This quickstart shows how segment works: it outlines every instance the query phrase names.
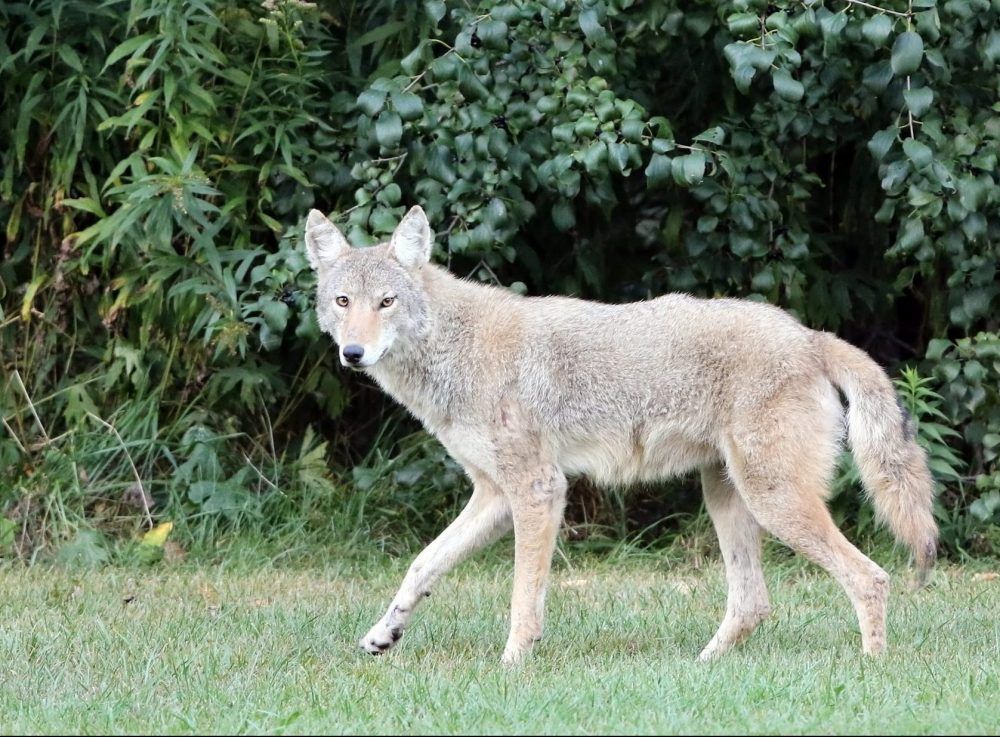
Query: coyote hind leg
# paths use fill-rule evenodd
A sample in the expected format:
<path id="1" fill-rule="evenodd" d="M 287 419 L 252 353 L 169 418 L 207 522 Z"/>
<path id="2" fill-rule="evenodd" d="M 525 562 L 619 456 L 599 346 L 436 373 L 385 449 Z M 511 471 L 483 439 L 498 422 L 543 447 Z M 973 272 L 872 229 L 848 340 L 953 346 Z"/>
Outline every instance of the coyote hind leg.
<path id="1" fill-rule="evenodd" d="M 726 614 L 715 635 L 701 653 L 699 659 L 704 661 L 719 656 L 751 634 L 770 612 L 769 600 L 762 569 L 761 552 L 761 529 L 721 466 L 704 467 L 701 473 L 705 504 L 716 531 L 725 568 L 728 590 Z"/>
<path id="2" fill-rule="evenodd" d="M 889 582 L 888 574 L 851 544 L 835 524 L 824 501 L 836 456 L 836 412 L 825 396 L 809 397 L 804 393 L 780 398 L 770 406 L 757 411 L 752 420 L 737 426 L 725 451 L 726 462 L 740 495 L 751 513 L 762 526 L 794 550 L 823 568 L 838 581 L 850 599 L 858 617 L 864 653 L 874 655 L 883 652 L 886 645 L 886 617 Z"/>

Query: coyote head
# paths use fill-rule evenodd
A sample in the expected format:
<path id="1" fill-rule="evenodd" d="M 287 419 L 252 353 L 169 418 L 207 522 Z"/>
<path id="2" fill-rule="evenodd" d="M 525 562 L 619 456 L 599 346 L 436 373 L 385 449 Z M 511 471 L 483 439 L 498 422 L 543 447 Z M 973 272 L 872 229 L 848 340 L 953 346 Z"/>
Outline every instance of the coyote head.
<path id="1" fill-rule="evenodd" d="M 340 348 L 342 365 L 358 368 L 370 367 L 392 350 L 394 345 L 405 345 L 419 336 L 426 317 L 427 304 L 420 276 L 421 269 L 428 263 L 432 246 L 432 234 L 426 215 L 420 207 L 414 207 L 403 218 L 387 243 L 367 248 L 353 248 L 333 223 L 317 210 L 310 211 L 306 224 L 305 239 L 309 261 L 318 275 L 316 309 L 320 328 L 332 336 Z"/>

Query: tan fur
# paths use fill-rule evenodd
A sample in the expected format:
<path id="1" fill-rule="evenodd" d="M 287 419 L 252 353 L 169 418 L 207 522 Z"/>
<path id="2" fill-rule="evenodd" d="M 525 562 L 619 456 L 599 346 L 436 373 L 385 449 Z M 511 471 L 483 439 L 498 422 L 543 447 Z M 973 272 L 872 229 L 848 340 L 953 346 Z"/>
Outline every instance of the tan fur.
<path id="1" fill-rule="evenodd" d="M 871 358 L 833 336 L 807 329 L 778 308 L 741 299 L 704 300 L 676 294 L 634 304 L 610 305 L 560 297 L 525 298 L 505 290 L 464 281 L 429 263 L 432 239 L 423 211 L 414 207 L 386 245 L 353 250 L 322 213 L 310 212 L 306 235 L 309 257 L 318 274 L 317 312 L 320 325 L 342 348 L 352 344 L 365 352 L 360 367 L 425 424 L 474 480 L 474 493 L 462 514 L 416 558 L 387 612 L 360 643 L 371 653 L 384 652 L 399 639 L 416 605 L 442 574 L 470 553 L 514 529 L 515 565 L 510 634 L 502 661 L 517 663 L 540 636 L 548 574 L 565 503 L 566 477 L 583 473 L 602 483 L 619 485 L 661 479 L 700 468 L 709 512 L 719 536 L 729 589 L 726 616 L 701 658 L 719 655 L 750 634 L 770 610 L 759 557 L 762 527 L 830 572 L 843 586 L 858 614 L 865 653 L 884 650 L 888 575 L 847 541 L 835 526 L 824 503 L 841 443 L 843 412 L 836 387 L 850 398 L 849 438 L 864 481 L 882 518 L 912 550 L 922 573 L 932 564 L 937 530 L 930 514 L 931 484 L 923 453 L 908 435 L 889 380 Z M 391 308 L 379 307 L 386 296 L 394 298 Z"/>

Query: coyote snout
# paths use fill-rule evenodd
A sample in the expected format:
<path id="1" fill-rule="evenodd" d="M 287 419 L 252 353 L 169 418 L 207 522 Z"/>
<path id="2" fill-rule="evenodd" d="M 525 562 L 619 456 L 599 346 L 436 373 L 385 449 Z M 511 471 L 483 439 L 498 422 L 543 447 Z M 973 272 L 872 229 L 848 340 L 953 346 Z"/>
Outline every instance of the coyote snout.
<path id="1" fill-rule="evenodd" d="M 913 552 L 920 577 L 925 578 L 934 560 L 937 531 L 931 510 L 932 482 L 923 449 L 913 441 L 887 375 L 863 352 L 831 335 L 807 329 L 782 310 L 750 301 L 669 295 L 639 304 L 607 305 L 566 298 L 524 298 L 507 291 L 458 279 L 429 262 L 433 238 L 423 210 L 415 207 L 405 216 L 387 244 L 355 250 L 320 212 L 311 212 L 305 234 L 310 260 L 318 274 L 317 311 L 321 327 L 338 342 L 342 363 L 365 371 L 423 422 L 467 472 L 475 487 L 465 510 L 414 561 L 387 612 L 360 643 L 371 654 L 383 653 L 399 642 L 414 611 L 444 573 L 467 556 L 513 529 L 515 554 L 510 634 L 501 660 L 509 665 L 521 659 L 541 636 L 550 565 L 566 502 L 567 476 L 582 474 L 613 484 L 656 480 L 700 469 L 707 510 L 718 535 L 729 591 L 725 617 L 700 657 L 715 658 L 746 638 L 771 611 L 761 560 L 761 537 L 767 531 L 827 570 L 843 587 L 858 615 L 863 651 L 875 655 L 885 650 L 888 574 L 850 543 L 835 525 L 824 502 L 839 453 L 844 418 L 838 387 L 848 399 L 847 434 L 860 474 L 879 516 Z"/>
<path id="2" fill-rule="evenodd" d="M 347 301 L 347 306 L 336 305 L 337 312 L 334 319 L 338 321 L 334 333 L 335 340 L 340 346 L 341 364 L 351 368 L 370 368 L 392 348 L 395 341 L 396 332 L 392 324 L 391 313 L 392 305 L 382 306 L 386 299 L 382 299 L 379 306 L 373 308 L 365 304 L 363 296 L 352 298 L 343 295 L 343 299 Z"/>
<path id="3" fill-rule="evenodd" d="M 345 365 L 360 367 L 363 356 L 364 358 L 365 350 L 361 345 L 355 344 L 350 344 L 343 347 L 341 351 L 342 360 Z"/>

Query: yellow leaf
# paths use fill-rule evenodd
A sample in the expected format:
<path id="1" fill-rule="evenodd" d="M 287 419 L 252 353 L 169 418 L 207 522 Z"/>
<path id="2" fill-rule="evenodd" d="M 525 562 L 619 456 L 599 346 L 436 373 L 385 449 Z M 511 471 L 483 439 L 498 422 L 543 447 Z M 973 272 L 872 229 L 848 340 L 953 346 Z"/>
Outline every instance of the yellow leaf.
<path id="1" fill-rule="evenodd" d="M 162 547 L 173 527 L 173 522 L 168 521 L 158 525 L 144 534 L 140 544 L 158 547 Z"/>
<path id="2" fill-rule="evenodd" d="M 21 317 L 22 321 L 26 322 L 30 319 L 31 312 L 36 294 L 47 280 L 47 276 L 43 275 L 39 275 L 28 285 L 22 302 Z"/>

